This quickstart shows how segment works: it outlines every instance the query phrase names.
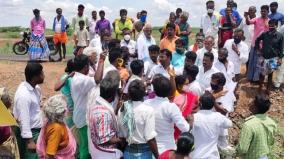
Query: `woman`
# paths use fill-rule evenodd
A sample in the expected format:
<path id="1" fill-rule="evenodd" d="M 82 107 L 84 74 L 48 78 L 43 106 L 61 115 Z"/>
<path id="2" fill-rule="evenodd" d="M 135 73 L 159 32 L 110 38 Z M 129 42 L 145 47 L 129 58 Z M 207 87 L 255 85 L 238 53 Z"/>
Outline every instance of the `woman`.
<path id="1" fill-rule="evenodd" d="M 66 123 L 69 128 L 71 128 L 75 125 L 74 124 L 72 117 L 73 119 L 73 114 L 74 104 L 73 100 L 71 96 L 71 88 L 70 88 L 73 75 L 74 75 L 74 66 L 73 59 L 69 59 L 71 60 L 68 60 L 67 65 L 65 69 L 65 73 L 57 83 L 55 86 L 55 91 L 59 91 L 60 90 L 62 94 L 66 97 L 67 103 L 67 110 L 68 110 L 66 119 Z"/>
<path id="2" fill-rule="evenodd" d="M 180 37 L 183 41 L 184 39 L 185 45 L 186 51 L 188 48 L 189 40 L 189 36 L 191 32 L 191 28 L 187 21 L 188 19 L 189 13 L 184 11 L 183 11 L 180 17 L 180 21 L 179 21 L 178 25 L 180 29 Z"/>
<path id="3" fill-rule="evenodd" d="M 237 27 L 236 19 L 232 16 L 232 8 L 228 8 L 230 7 L 226 8 L 226 12 L 225 16 L 222 16 L 220 20 L 221 27 L 220 30 L 220 35 L 219 48 L 222 48 L 227 40 L 233 38 L 233 29 Z"/>
<path id="4" fill-rule="evenodd" d="M 40 12 L 38 9 L 34 9 L 33 12 L 35 17 L 31 20 L 31 32 L 30 43 L 28 51 L 29 56 L 30 60 L 43 60 L 50 56 L 49 55 L 50 51 L 49 52 L 48 44 L 45 38 L 44 31 L 45 33 L 45 26 L 46 28 L 45 20 L 40 16 Z"/>
<path id="5" fill-rule="evenodd" d="M 178 75 L 180 76 L 176 76 L 175 80 L 176 84 L 176 90 L 177 88 L 176 94 L 173 100 L 173 101 L 180 109 L 184 118 L 188 118 L 188 116 L 197 111 L 198 100 L 198 96 L 188 90 L 188 86 L 189 82 L 187 78 L 183 75 Z M 180 133 L 179 129 L 175 128 L 174 136 L 176 140 L 179 137 Z"/>
<path id="6" fill-rule="evenodd" d="M 188 132 L 183 132 L 179 137 L 177 141 L 177 150 L 170 150 L 166 151 L 159 156 L 159 159 L 190 159 L 189 154 L 190 156 L 190 152 L 192 152 L 194 148 L 194 136 Z"/>
<path id="7" fill-rule="evenodd" d="M 153 108 L 144 104 L 143 101 L 144 96 L 146 95 L 144 83 L 140 80 L 135 80 L 130 83 L 128 90 L 130 100 L 124 103 L 124 104 L 119 111 L 118 116 L 118 121 L 120 136 L 126 139 L 128 143 L 125 150 L 124 155 L 124 159 L 133 159 L 131 158 L 140 159 L 152 159 L 153 154 L 158 159 L 158 151 L 157 144 L 155 138 L 157 134 L 155 130 L 155 116 Z"/>
<path id="8" fill-rule="evenodd" d="M 171 23 L 174 24 L 175 24 L 175 32 L 176 36 L 179 36 L 180 35 L 180 31 L 179 24 L 178 26 L 175 22 L 176 20 L 176 16 L 174 12 L 171 12 L 169 16 L 169 19 L 168 19 L 163 27 L 164 28 L 162 28 L 159 30 L 161 34 L 160 40 L 161 39 L 162 39 L 167 36 L 166 28 L 167 24 Z"/>
<path id="9" fill-rule="evenodd" d="M 64 122 L 65 113 L 67 110 L 67 103 L 63 95 L 56 95 L 49 98 L 45 103 L 43 109 L 46 119 L 41 130 L 38 140 L 37 145 L 37 153 L 40 159 L 49 159 L 53 158 L 58 159 L 75 159 L 76 146 L 76 142 L 72 134 L 69 129 Z"/>

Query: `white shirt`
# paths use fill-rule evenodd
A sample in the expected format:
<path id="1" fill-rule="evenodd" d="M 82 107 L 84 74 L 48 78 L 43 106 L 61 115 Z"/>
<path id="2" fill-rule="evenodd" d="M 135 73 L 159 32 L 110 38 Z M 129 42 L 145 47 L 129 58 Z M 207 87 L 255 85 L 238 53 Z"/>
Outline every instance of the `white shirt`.
<path id="1" fill-rule="evenodd" d="M 221 71 L 217 70 L 213 65 L 211 68 L 211 69 L 205 72 L 204 73 L 204 69 L 202 65 L 200 68 L 199 66 L 199 72 L 196 79 L 199 83 L 202 89 L 202 92 L 207 88 L 211 87 L 210 82 L 211 82 L 211 78 L 212 74 L 219 72 Z"/>
<path id="2" fill-rule="evenodd" d="M 217 146 L 219 136 L 223 131 L 225 129 L 232 127 L 232 121 L 227 118 L 223 115 L 217 112 L 213 112 L 212 110 L 201 110 L 194 114 L 194 119 L 192 133 L 194 137 L 194 141 L 195 147 L 194 151 L 190 154 L 193 159 L 218 159 L 220 158 Z"/>
<path id="3" fill-rule="evenodd" d="M 182 115 L 180 110 L 179 109 L 176 104 L 170 102 L 168 98 L 156 97 L 154 99 L 150 99 L 145 101 L 145 104 L 150 106 L 154 109 L 155 115 L 155 125 L 157 134 L 156 138 L 159 154 L 160 154 L 167 150 L 175 150 L 176 146 L 174 138 L 174 126 L 176 126 L 181 132 L 185 132 L 189 131 L 189 125 L 186 121 Z"/>
<path id="4" fill-rule="evenodd" d="M 128 90 L 130 83 L 134 81 L 135 80 L 141 80 L 141 78 L 139 76 L 132 74 L 127 83 L 123 91 L 124 94 L 128 94 Z"/>
<path id="5" fill-rule="evenodd" d="M 133 110 L 135 123 L 136 129 L 131 137 L 127 138 L 128 145 L 129 144 L 144 144 L 148 141 L 156 137 L 157 135 L 156 131 L 155 130 L 155 116 L 154 109 L 140 101 L 133 101 Z M 118 113 L 118 125 L 120 134 L 118 135 L 121 137 L 127 137 L 127 129 L 125 129 L 121 122 L 122 118 L 122 115 L 120 110 Z"/>
<path id="6" fill-rule="evenodd" d="M 214 65 L 214 67 L 224 74 L 224 75 L 226 78 L 226 83 L 232 82 L 232 80 L 235 76 L 234 64 L 230 61 L 228 59 L 228 64 L 226 68 L 225 65 L 221 62 L 218 60 Z"/>
<path id="7" fill-rule="evenodd" d="M 72 79 L 71 86 L 71 95 L 74 102 L 73 121 L 77 128 L 81 128 L 85 126 L 86 124 L 86 113 L 88 98 L 88 94 L 96 85 L 94 78 L 92 77 L 87 76 L 78 72 L 76 72 L 73 77 Z"/>
<path id="8" fill-rule="evenodd" d="M 22 138 L 33 138 L 32 134 L 31 129 L 36 128 L 41 128 L 42 126 L 42 117 L 41 113 L 40 106 L 41 91 L 39 86 L 37 84 L 35 88 L 33 88 L 27 81 L 23 82 L 19 85 L 15 94 L 14 100 L 14 104 L 13 113 L 16 120 L 18 120 L 21 131 L 21 134 Z"/>
<path id="9" fill-rule="evenodd" d="M 196 95 L 200 97 L 201 96 L 205 93 L 204 92 L 198 81 L 195 80 L 188 85 L 188 89 Z"/>
<path id="10" fill-rule="evenodd" d="M 144 64 L 144 71 L 145 77 L 150 78 L 151 78 L 150 75 L 150 73 L 154 66 L 159 65 L 155 63 L 150 59 L 149 59 L 145 61 Z"/>
<path id="11" fill-rule="evenodd" d="M 201 17 L 201 27 L 203 30 L 203 32 L 206 38 L 208 36 L 213 36 L 214 38 L 218 38 L 219 23 L 219 19 L 217 15 L 215 13 L 211 16 L 213 17 L 209 17 L 207 13 L 205 14 Z"/>
<path id="12" fill-rule="evenodd" d="M 145 61 L 148 59 L 150 59 L 148 47 L 152 45 L 156 45 L 155 39 L 152 36 L 150 40 L 146 38 L 146 37 L 143 32 L 142 34 L 140 34 L 137 40 L 137 47 L 138 59 Z"/>
<path id="13" fill-rule="evenodd" d="M 202 66 L 203 62 L 203 58 L 205 53 L 208 52 L 210 52 L 204 48 L 206 47 L 204 47 L 200 49 L 196 52 L 197 56 L 195 63 L 195 65 L 199 67 Z M 212 48 L 211 53 L 213 53 L 214 57 L 214 64 L 218 59 L 218 51 L 216 49 Z"/>
<path id="14" fill-rule="evenodd" d="M 233 62 L 234 66 L 235 74 L 240 74 L 241 68 L 241 64 L 245 64 L 248 60 L 249 54 L 249 49 L 247 45 L 242 40 L 237 46 L 240 52 L 240 57 L 234 50 L 233 52 L 232 46 L 234 43 L 234 39 L 230 39 L 225 42 L 224 47 L 225 48 L 228 50 L 228 60 Z"/>
<path id="15" fill-rule="evenodd" d="M 218 103 L 218 102 L 221 103 L 222 106 L 229 112 L 233 112 L 234 110 L 234 103 L 236 100 L 234 93 L 235 92 L 229 91 L 225 94 L 225 95 L 215 99 L 215 102 Z M 213 92 L 211 88 L 210 88 L 206 90 L 210 91 L 208 92 Z M 224 90 L 228 90 L 228 89 L 225 85 L 223 89 Z"/>
<path id="16" fill-rule="evenodd" d="M 154 66 L 151 71 L 150 74 L 149 78 L 150 77 L 151 80 L 156 74 L 161 74 L 165 77 L 169 79 L 170 79 L 170 75 L 169 75 L 167 70 L 165 70 L 165 69 L 161 64 L 157 64 L 159 65 Z M 171 67 L 172 68 L 171 64 L 169 67 Z"/>
<path id="17" fill-rule="evenodd" d="M 245 19 L 244 17 L 238 28 L 242 29 L 244 32 L 245 40 L 244 42 L 248 45 L 246 46 L 251 47 L 253 34 L 254 32 L 254 25 L 247 25 L 245 21 Z"/>
<path id="18" fill-rule="evenodd" d="M 129 49 L 129 53 L 133 55 L 134 53 L 135 55 L 136 47 L 136 42 L 133 40 L 131 40 L 127 43 L 123 38 L 120 43 L 121 48 L 122 47 L 125 46 Z"/>
<path id="19" fill-rule="evenodd" d="M 57 33 L 61 33 L 62 32 L 61 28 L 61 24 L 62 16 L 61 17 L 58 21 L 58 19 L 59 18 L 55 17 L 55 32 Z M 66 18 L 64 18 L 65 22 L 65 25 L 68 25 L 68 22 Z"/>

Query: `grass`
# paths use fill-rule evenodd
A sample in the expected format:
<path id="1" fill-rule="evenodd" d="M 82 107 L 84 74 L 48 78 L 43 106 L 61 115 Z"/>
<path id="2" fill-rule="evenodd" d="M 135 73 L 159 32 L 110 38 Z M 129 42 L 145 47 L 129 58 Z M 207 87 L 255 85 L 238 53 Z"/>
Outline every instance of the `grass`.
<path id="1" fill-rule="evenodd" d="M 20 32 L 27 30 L 27 28 L 17 27 L 19 26 L 14 26 L 12 27 L 0 27 L 0 54 L 13 54 L 12 48 L 14 43 L 17 41 L 21 40 L 22 36 L 21 37 Z M 69 40 L 66 46 L 67 52 L 67 54 L 72 54 L 74 45 L 72 40 L 71 40 L 73 32 L 73 31 L 69 29 L 67 33 L 69 38 Z M 159 28 L 161 27 L 154 27 L 152 33 L 152 34 L 158 45 L 160 42 L 160 35 Z M 196 33 L 200 30 L 197 28 L 192 28 L 192 33 L 190 36 L 190 44 L 192 44 L 195 40 L 195 33 Z M 50 29 L 46 29 L 45 34 L 48 35 L 53 35 L 53 31 Z M 114 33 L 112 37 L 116 37 L 114 35 Z"/>

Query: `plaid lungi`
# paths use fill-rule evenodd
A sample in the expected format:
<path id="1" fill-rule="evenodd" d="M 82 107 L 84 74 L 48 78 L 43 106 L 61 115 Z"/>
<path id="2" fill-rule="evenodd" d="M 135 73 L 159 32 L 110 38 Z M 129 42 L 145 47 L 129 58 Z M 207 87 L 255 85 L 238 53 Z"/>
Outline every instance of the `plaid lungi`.
<path id="1" fill-rule="evenodd" d="M 124 153 L 124 159 L 152 159 L 152 153 L 149 145 L 147 144 L 130 144 L 132 145 L 127 145 L 127 146 Z"/>
<path id="2" fill-rule="evenodd" d="M 44 34 L 37 36 L 33 34 L 31 34 L 31 37 L 28 52 L 30 60 L 41 60 L 45 59 L 49 56 L 50 52 L 47 41 L 46 40 Z"/>

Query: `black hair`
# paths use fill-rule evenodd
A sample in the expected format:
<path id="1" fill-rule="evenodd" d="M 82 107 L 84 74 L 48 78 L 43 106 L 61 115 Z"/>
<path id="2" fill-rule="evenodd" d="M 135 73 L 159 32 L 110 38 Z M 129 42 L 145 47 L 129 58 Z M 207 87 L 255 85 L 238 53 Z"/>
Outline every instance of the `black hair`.
<path id="1" fill-rule="evenodd" d="M 42 73 L 43 69 L 43 67 L 40 63 L 32 61 L 33 62 L 28 62 L 25 68 L 25 77 L 27 82 L 31 82 L 31 81 L 34 77 L 38 76 Z"/>
<path id="2" fill-rule="evenodd" d="M 77 56 L 74 58 L 74 67 L 75 71 L 79 72 L 80 71 L 85 67 L 89 65 L 89 60 L 88 56 L 84 55 L 85 54 L 81 54 Z"/>
<path id="3" fill-rule="evenodd" d="M 175 77 L 176 88 L 178 88 L 180 86 L 184 85 L 186 81 L 186 76 L 184 75 L 179 75 Z"/>
<path id="4" fill-rule="evenodd" d="M 176 28 L 175 24 L 171 23 L 169 23 L 166 25 L 166 29 L 171 28 L 175 30 L 175 26 Z"/>
<path id="5" fill-rule="evenodd" d="M 83 10 L 85 8 L 83 4 L 79 4 L 78 7 L 78 9 L 82 8 Z"/>
<path id="6" fill-rule="evenodd" d="M 160 74 L 156 74 L 153 79 L 152 83 L 154 88 L 154 91 L 158 97 L 166 97 L 170 96 L 172 89 L 171 85 L 170 80 L 165 77 L 164 76 Z"/>
<path id="7" fill-rule="evenodd" d="M 224 53 L 227 58 L 228 56 L 228 50 L 225 48 L 221 48 L 217 51 L 222 52 Z"/>
<path id="8" fill-rule="evenodd" d="M 120 11 L 120 15 L 123 15 L 121 14 L 125 13 L 127 14 L 127 10 L 125 9 L 121 9 Z"/>
<path id="9" fill-rule="evenodd" d="M 176 11 L 177 12 L 182 12 L 182 9 L 181 8 L 177 8 Z"/>
<path id="10" fill-rule="evenodd" d="M 212 63 L 214 61 L 214 57 L 213 53 L 209 52 L 206 52 L 204 55 L 204 57 L 208 57 Z"/>
<path id="11" fill-rule="evenodd" d="M 271 19 L 271 21 L 270 19 L 268 23 L 271 24 L 269 25 L 273 24 L 277 26 L 278 25 L 278 21 L 275 19 Z"/>
<path id="12" fill-rule="evenodd" d="M 61 8 L 57 8 L 56 11 L 57 12 L 59 10 L 63 10 Z"/>
<path id="13" fill-rule="evenodd" d="M 126 27 L 122 29 L 123 32 L 127 30 L 131 30 L 127 27 Z"/>
<path id="14" fill-rule="evenodd" d="M 266 113 L 269 109 L 271 105 L 271 103 L 268 96 L 263 94 L 260 94 L 256 95 L 254 102 L 254 103 L 257 108 L 258 113 L 262 113 L 262 114 Z"/>
<path id="15" fill-rule="evenodd" d="M 85 25 L 85 21 L 84 20 L 80 20 L 79 22 L 79 26 L 80 24 Z"/>
<path id="16" fill-rule="evenodd" d="M 155 51 L 159 52 L 160 51 L 160 47 L 157 45 L 152 45 L 148 47 L 148 51 L 150 52 Z"/>
<path id="17" fill-rule="evenodd" d="M 33 14 L 39 14 L 40 12 L 40 10 L 38 9 L 33 9 Z"/>
<path id="18" fill-rule="evenodd" d="M 144 63 L 142 60 L 135 60 L 131 62 L 130 66 L 131 70 L 134 75 L 140 75 L 141 73 L 142 71 L 143 73 Z"/>
<path id="19" fill-rule="evenodd" d="M 142 101 L 145 95 L 146 95 L 146 91 L 144 83 L 142 81 L 137 79 L 137 80 L 132 81 L 129 86 L 128 89 L 128 94 L 131 100 L 134 101 Z"/>
<path id="20" fill-rule="evenodd" d="M 205 34 L 202 32 L 198 32 L 197 34 L 196 32 L 196 37 L 199 36 L 203 36 L 205 39 Z"/>
<path id="21" fill-rule="evenodd" d="M 109 51 L 110 50 L 115 49 L 119 46 L 120 48 L 120 40 L 116 39 L 111 39 L 108 44 Z"/>
<path id="22" fill-rule="evenodd" d="M 176 153 L 179 154 L 186 156 L 188 156 L 191 151 L 192 153 L 194 146 L 194 137 L 191 133 L 187 132 L 184 132 L 178 137 L 177 142 L 177 148 Z"/>
<path id="23" fill-rule="evenodd" d="M 115 62 L 116 60 L 117 59 L 122 57 L 122 52 L 120 48 L 113 48 L 115 49 L 111 49 L 109 53 L 109 61 L 111 64 Z"/>
<path id="24" fill-rule="evenodd" d="M 218 85 L 223 86 L 226 84 L 226 79 L 223 73 L 219 72 L 217 73 L 212 74 L 211 79 L 213 80 L 217 80 L 218 84 Z"/>
<path id="25" fill-rule="evenodd" d="M 179 38 L 175 41 L 175 44 L 182 44 L 184 46 L 185 45 L 185 41 L 183 39 Z"/>
<path id="26" fill-rule="evenodd" d="M 105 14 L 105 11 L 104 10 L 100 10 L 99 13 L 100 14 Z"/>
<path id="27" fill-rule="evenodd" d="M 118 89 L 119 89 L 120 77 L 118 71 L 109 71 L 106 75 L 102 80 L 100 84 L 100 96 L 104 98 L 105 99 L 114 98 Z"/>
<path id="28" fill-rule="evenodd" d="M 206 6 L 207 5 L 210 3 L 214 3 L 214 1 L 213 0 L 209 0 L 206 2 Z"/>
<path id="29" fill-rule="evenodd" d="M 201 107 L 201 109 L 206 110 L 211 110 L 213 107 L 215 103 L 215 99 L 213 95 L 209 92 L 205 92 L 200 98 L 199 100 Z"/>
<path id="30" fill-rule="evenodd" d="M 272 6 L 274 6 L 278 7 L 278 2 L 271 2 L 270 4 L 270 8 Z"/>
<path id="31" fill-rule="evenodd" d="M 145 10 L 143 10 L 139 13 L 142 14 L 144 13 L 147 14 L 147 11 Z"/>
<path id="32" fill-rule="evenodd" d="M 184 67 L 184 71 L 186 75 L 191 77 L 191 78 L 195 80 L 197 75 L 198 75 L 199 71 L 199 68 L 195 65 L 191 65 L 193 66 L 186 66 Z"/>
<path id="33" fill-rule="evenodd" d="M 189 51 L 185 53 L 186 58 L 192 60 L 194 63 L 196 61 L 197 55 L 196 53 L 192 51 Z"/>
<path id="34" fill-rule="evenodd" d="M 97 13 L 97 11 L 95 10 L 93 10 L 92 13 Z"/>
<path id="35" fill-rule="evenodd" d="M 65 69 L 65 72 L 69 74 L 70 73 L 74 71 L 75 71 L 74 60 L 72 59 L 70 59 L 67 61 L 67 65 Z"/>
<path id="36" fill-rule="evenodd" d="M 237 3 L 235 2 L 234 1 L 232 7 L 238 8 L 237 7 Z"/>
<path id="37" fill-rule="evenodd" d="M 165 54 L 169 59 L 170 57 L 170 61 L 172 58 L 172 54 L 170 50 L 166 49 L 162 49 L 161 51 L 160 49 L 160 53 L 165 53 Z"/>
<path id="38" fill-rule="evenodd" d="M 267 5 L 262 5 L 261 8 L 261 10 L 267 10 L 269 13 L 269 6 Z"/>

